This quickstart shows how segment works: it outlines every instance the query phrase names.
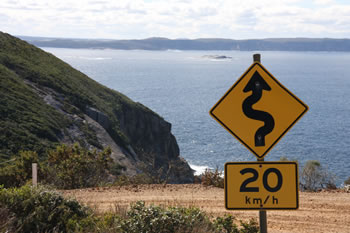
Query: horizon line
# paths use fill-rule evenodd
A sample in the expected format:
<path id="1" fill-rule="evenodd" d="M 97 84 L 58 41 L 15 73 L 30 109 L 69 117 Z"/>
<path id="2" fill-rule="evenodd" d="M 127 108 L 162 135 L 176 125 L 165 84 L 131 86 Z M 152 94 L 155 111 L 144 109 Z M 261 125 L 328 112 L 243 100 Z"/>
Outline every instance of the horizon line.
<path id="1" fill-rule="evenodd" d="M 231 40 L 235 41 L 254 40 L 276 40 L 297 39 L 305 39 L 324 40 L 328 39 L 337 40 L 350 40 L 350 38 L 345 38 L 323 37 L 275 37 L 259 38 L 237 39 L 230 38 L 212 37 L 201 37 L 192 39 L 190 38 L 171 38 L 158 36 L 154 36 L 140 39 L 132 38 L 126 39 L 122 39 L 100 38 L 89 38 L 67 37 L 63 37 L 41 36 L 36 36 L 18 35 L 14 35 L 15 37 L 22 38 L 26 37 L 27 38 L 33 38 L 54 39 L 60 39 L 81 40 L 101 40 L 110 41 L 114 41 L 141 40 L 159 39 L 168 40 Z"/>

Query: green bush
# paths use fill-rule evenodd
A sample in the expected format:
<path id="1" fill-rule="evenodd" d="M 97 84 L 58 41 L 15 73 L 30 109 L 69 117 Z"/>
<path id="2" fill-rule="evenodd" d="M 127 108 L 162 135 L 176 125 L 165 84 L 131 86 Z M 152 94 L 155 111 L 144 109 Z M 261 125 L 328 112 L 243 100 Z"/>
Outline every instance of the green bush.
<path id="1" fill-rule="evenodd" d="M 95 149 L 91 151 L 85 149 L 76 144 L 72 146 L 61 145 L 57 147 L 56 150 L 51 150 L 48 154 L 47 163 L 42 167 L 45 178 L 43 182 L 53 185 L 58 188 L 69 189 L 97 186 L 102 182 L 105 182 L 109 174 L 108 171 L 112 164 L 112 160 L 110 157 L 111 151 L 109 148 L 99 152 Z"/>
<path id="2" fill-rule="evenodd" d="M 79 224 L 79 221 L 88 217 L 89 213 L 88 209 L 84 208 L 76 200 L 65 199 L 58 193 L 42 187 L 37 188 L 29 186 L 24 186 L 20 188 L 12 188 L 10 189 L 0 188 L 0 212 L 7 212 L 7 216 L 6 223 L 1 225 L 1 231 L 20 232 L 71 232 L 75 230 Z"/>
<path id="3" fill-rule="evenodd" d="M 307 191 L 317 191 L 323 189 L 334 189 L 336 188 L 335 181 L 336 177 L 325 169 L 325 168 L 321 166 L 320 162 L 316 160 L 311 160 L 307 161 L 301 173 L 300 180 L 300 185 L 302 190 Z"/>
<path id="4" fill-rule="evenodd" d="M 194 208 L 170 208 L 166 210 L 156 206 L 152 206 L 146 207 L 144 202 L 138 202 L 133 205 L 128 213 L 128 218 L 124 221 L 122 225 L 122 229 L 124 232 L 135 233 L 141 233 L 139 232 L 149 233 L 164 232 L 162 233 L 181 232 L 191 232 L 195 227 L 204 226 L 210 226 L 210 222 L 208 218 L 198 209 Z"/>
<path id="5" fill-rule="evenodd" d="M 28 151 L 20 151 L 18 155 L 14 156 L 13 161 L 6 163 L 2 163 L 3 167 L 0 168 L 0 184 L 4 185 L 4 187 L 18 187 L 25 184 L 27 181 L 31 179 L 32 175 L 32 163 L 37 163 L 38 161 L 38 156 L 36 152 Z"/>
<path id="6" fill-rule="evenodd" d="M 248 222 L 246 222 L 240 221 L 241 226 L 240 230 L 237 225 L 232 222 L 236 219 L 231 215 L 226 215 L 223 217 L 217 217 L 214 221 L 213 223 L 217 231 L 221 233 L 257 233 L 258 231 L 258 225 L 256 221 L 252 219 Z"/>
<path id="7" fill-rule="evenodd" d="M 226 233 L 238 233 L 239 231 L 236 224 L 233 223 L 234 219 L 235 218 L 231 215 L 226 215 L 223 217 L 218 217 L 214 220 L 214 224 L 217 230 L 219 231 L 223 231 Z"/>
<path id="8" fill-rule="evenodd" d="M 240 229 L 240 233 L 258 233 L 259 231 L 259 227 L 257 222 L 253 219 L 252 219 L 248 222 L 240 221 L 242 228 Z"/>
<path id="9" fill-rule="evenodd" d="M 206 169 L 204 172 L 201 176 L 201 184 L 205 185 L 206 186 L 212 186 L 222 188 L 224 188 L 224 180 L 222 172 L 217 169 L 219 168 L 217 168 L 214 170 Z"/>

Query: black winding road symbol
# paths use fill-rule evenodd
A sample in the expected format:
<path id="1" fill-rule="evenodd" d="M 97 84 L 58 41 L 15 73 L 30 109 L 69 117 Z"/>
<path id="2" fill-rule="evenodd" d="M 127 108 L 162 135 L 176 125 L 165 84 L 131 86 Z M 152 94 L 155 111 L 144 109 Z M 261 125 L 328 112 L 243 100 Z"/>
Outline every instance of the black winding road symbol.
<path id="1" fill-rule="evenodd" d="M 246 92 L 252 91 L 252 95 L 248 96 L 243 102 L 242 106 L 244 114 L 249 118 L 256 120 L 263 121 L 265 124 L 256 131 L 255 136 L 255 146 L 257 147 L 261 146 L 265 146 L 265 136 L 272 132 L 274 128 L 275 124 L 274 119 L 270 114 L 266 112 L 253 109 L 252 106 L 261 99 L 263 90 L 270 91 L 271 88 L 260 75 L 257 71 L 256 71 L 245 87 L 243 91 Z"/>

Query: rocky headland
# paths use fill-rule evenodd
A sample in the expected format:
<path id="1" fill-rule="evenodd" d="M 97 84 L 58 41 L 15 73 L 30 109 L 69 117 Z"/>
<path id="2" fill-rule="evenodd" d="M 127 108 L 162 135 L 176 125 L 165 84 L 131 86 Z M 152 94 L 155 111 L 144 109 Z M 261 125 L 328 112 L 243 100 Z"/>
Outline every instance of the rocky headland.
<path id="1" fill-rule="evenodd" d="M 111 148 L 113 161 L 123 166 L 123 173 L 127 175 L 133 175 L 144 172 L 155 172 L 169 183 L 188 183 L 193 182 L 193 172 L 186 161 L 181 157 L 177 142 L 171 131 L 171 124 L 156 113 L 140 103 L 136 103 L 121 93 L 103 86 L 54 56 L 24 41 L 5 33 L 0 33 L 0 127 L 2 133 L 0 137 L 0 160 L 9 159 L 14 154 L 21 150 L 33 150 L 38 152 L 40 156 L 45 156 L 45 151 L 61 143 L 68 144 L 78 143 L 86 148 L 93 149 Z"/>

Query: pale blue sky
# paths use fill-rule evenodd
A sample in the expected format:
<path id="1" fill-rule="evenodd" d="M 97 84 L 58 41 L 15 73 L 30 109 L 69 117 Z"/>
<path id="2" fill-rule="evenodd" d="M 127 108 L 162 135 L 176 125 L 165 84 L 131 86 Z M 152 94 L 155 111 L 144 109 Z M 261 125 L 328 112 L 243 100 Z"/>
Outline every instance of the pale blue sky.
<path id="1" fill-rule="evenodd" d="M 86 38 L 129 39 L 134 38 L 139 39 L 157 36 L 172 38 L 229 38 L 236 39 L 290 37 L 317 37 L 350 38 L 350 0 L 214 0 L 105 0 L 6 0 L 2 0 L 0 4 L 0 30 L 15 35 L 21 35 L 55 37 Z"/>

